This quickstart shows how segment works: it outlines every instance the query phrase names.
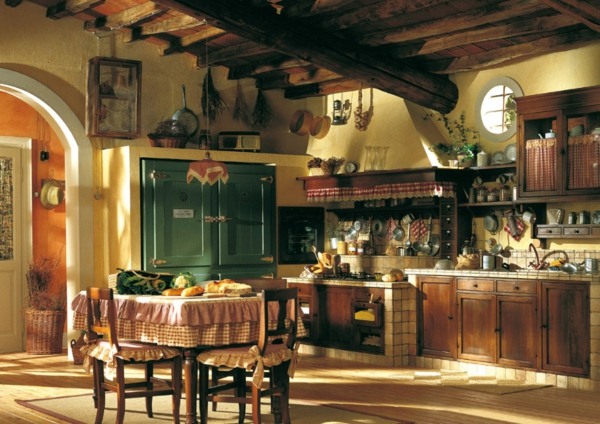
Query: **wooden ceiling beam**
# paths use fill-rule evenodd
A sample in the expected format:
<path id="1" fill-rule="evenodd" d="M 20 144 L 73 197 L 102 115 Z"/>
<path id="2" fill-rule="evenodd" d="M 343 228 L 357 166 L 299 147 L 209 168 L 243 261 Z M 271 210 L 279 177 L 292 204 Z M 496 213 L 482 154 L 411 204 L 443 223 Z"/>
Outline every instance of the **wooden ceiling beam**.
<path id="1" fill-rule="evenodd" d="M 492 24 L 498 21 L 508 20 L 515 17 L 520 17 L 546 8 L 535 0 L 510 0 L 501 3 L 476 9 L 469 12 L 459 13 L 445 18 L 433 20 L 417 24 L 405 26 L 396 30 L 377 31 L 367 34 L 359 40 L 362 44 L 376 46 L 391 43 L 399 43 L 431 38 L 438 36 L 445 36 L 454 32 L 458 29 L 463 30 L 480 26 L 486 24 Z"/>
<path id="2" fill-rule="evenodd" d="M 67 1 L 62 1 L 53 6 L 48 7 L 46 11 L 46 17 L 52 19 L 58 19 L 62 18 L 66 16 L 73 16 L 86 10 L 103 4 L 106 0 L 65 0 Z"/>
<path id="3" fill-rule="evenodd" d="M 344 77 L 330 71 L 321 68 L 319 69 L 306 70 L 290 74 L 284 73 L 279 73 L 272 77 L 267 77 L 267 76 L 258 78 L 260 83 L 256 86 L 265 90 L 274 89 L 284 89 L 293 86 L 300 86 L 310 84 L 321 84 L 329 81 L 338 80 Z"/>
<path id="4" fill-rule="evenodd" d="M 430 54 L 456 47 L 488 41 L 497 40 L 554 30 L 574 25 L 577 23 L 574 19 L 564 15 L 554 15 L 554 16 L 534 18 L 529 20 L 478 29 L 448 35 L 448 36 L 430 39 L 426 41 L 421 45 L 395 48 L 391 47 L 387 50 L 393 57 L 400 58 L 412 57 L 421 55 Z"/>
<path id="5" fill-rule="evenodd" d="M 207 58 L 202 45 L 196 52 L 199 60 L 198 64 L 201 66 L 213 65 L 217 65 L 236 59 L 251 57 L 270 52 L 271 49 L 256 43 L 248 41 L 242 43 L 223 48 L 210 50 Z M 187 52 L 194 52 L 188 48 Z"/>
<path id="6" fill-rule="evenodd" d="M 455 107 L 458 97 L 456 85 L 443 76 L 427 73 L 398 61 L 391 61 L 388 57 L 376 55 L 371 49 L 351 44 L 346 40 L 303 23 L 298 24 L 289 19 L 262 9 L 258 12 L 254 9 L 236 0 L 224 0 L 205 2 L 199 2 L 191 0 L 156 0 L 157 4 L 186 14 L 206 16 L 210 24 L 291 56 L 310 62 L 315 65 L 327 69 L 386 92 L 406 99 L 425 107 L 447 114 Z"/>
<path id="7" fill-rule="evenodd" d="M 122 30 L 122 34 L 121 41 L 125 43 L 142 40 L 149 36 L 177 31 L 196 27 L 204 23 L 196 18 L 183 15 L 173 18 L 155 22 L 146 23 L 132 29 L 127 28 Z"/>
<path id="8" fill-rule="evenodd" d="M 284 71 L 288 69 L 299 67 L 309 66 L 310 63 L 302 60 L 293 58 L 293 59 L 270 61 L 266 64 L 257 65 L 255 64 L 242 65 L 229 68 L 228 79 L 233 80 L 244 78 L 250 78 L 259 76 L 262 74 L 277 71 Z"/>
<path id="9" fill-rule="evenodd" d="M 150 1 L 140 5 L 129 8 L 119 13 L 104 17 L 100 17 L 95 19 L 86 21 L 84 24 L 84 29 L 91 32 L 106 31 L 111 31 L 133 25 L 138 22 L 164 12 L 166 8 L 162 7 L 155 3 Z"/>
<path id="10" fill-rule="evenodd" d="M 596 7 L 589 4 L 588 2 L 579 0 L 540 0 L 545 4 L 563 14 L 567 15 L 595 31 L 600 32 L 600 10 Z"/>
<path id="11" fill-rule="evenodd" d="M 284 97 L 288 99 L 301 99 L 311 97 L 324 96 L 358 90 L 362 88 L 368 88 L 361 83 L 353 80 L 343 78 L 323 83 L 309 84 L 296 87 L 288 88 L 284 90 Z"/>
<path id="12" fill-rule="evenodd" d="M 546 54 L 573 49 L 589 42 L 595 41 L 599 38 L 597 34 L 588 29 L 580 31 L 575 31 L 545 38 L 540 39 L 532 42 L 506 47 L 462 57 L 452 60 L 449 66 L 438 69 L 433 66 L 424 65 L 432 72 L 448 73 L 465 72 L 494 66 L 520 58 Z"/>

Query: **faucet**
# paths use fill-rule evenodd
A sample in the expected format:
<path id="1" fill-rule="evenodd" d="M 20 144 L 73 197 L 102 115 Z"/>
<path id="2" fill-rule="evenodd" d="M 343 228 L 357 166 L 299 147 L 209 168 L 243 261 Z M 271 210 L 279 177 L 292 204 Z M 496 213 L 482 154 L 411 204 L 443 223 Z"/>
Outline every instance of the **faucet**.
<path id="1" fill-rule="evenodd" d="M 529 266 L 534 268 L 534 269 L 538 270 L 540 269 L 542 265 L 541 265 L 538 253 L 536 248 L 533 243 L 530 243 L 528 249 L 529 252 L 532 252 L 532 250 L 535 254 L 536 259 L 536 263 L 535 263 L 532 261 L 529 262 Z"/>

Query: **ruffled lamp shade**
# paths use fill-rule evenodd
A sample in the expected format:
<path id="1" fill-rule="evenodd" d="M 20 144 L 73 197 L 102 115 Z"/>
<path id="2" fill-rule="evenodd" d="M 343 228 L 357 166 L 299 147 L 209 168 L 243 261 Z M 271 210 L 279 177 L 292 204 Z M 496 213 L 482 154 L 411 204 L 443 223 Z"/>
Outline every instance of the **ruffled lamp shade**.
<path id="1" fill-rule="evenodd" d="M 211 159 L 210 152 L 206 152 L 204 160 L 197 161 L 190 163 L 187 174 L 187 181 L 188 185 L 195 177 L 202 184 L 208 184 L 213 185 L 220 180 L 225 184 L 227 183 L 229 177 L 227 167 L 224 163 Z"/>

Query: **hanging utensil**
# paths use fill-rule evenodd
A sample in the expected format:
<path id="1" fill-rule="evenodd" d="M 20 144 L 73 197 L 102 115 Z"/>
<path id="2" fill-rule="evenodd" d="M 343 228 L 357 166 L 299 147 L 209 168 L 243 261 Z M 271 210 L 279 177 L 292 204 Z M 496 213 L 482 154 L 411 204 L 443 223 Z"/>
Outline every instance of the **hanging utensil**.
<path id="1" fill-rule="evenodd" d="M 185 127 L 188 136 L 191 136 L 195 134 L 198 128 L 199 124 L 197 116 L 193 112 L 193 111 L 187 108 L 186 103 L 186 95 L 185 86 L 186 85 L 182 84 L 183 108 L 175 112 L 171 119 L 178 121 Z"/>
<path id="2" fill-rule="evenodd" d="M 441 242 L 441 238 L 437 235 L 431 235 L 430 237 L 431 251 L 429 254 L 430 256 L 434 256 L 438 254 L 440 248 Z"/>
<path id="3" fill-rule="evenodd" d="M 421 245 L 420 252 L 426 255 L 430 255 L 432 250 L 431 237 L 432 221 L 432 217 L 430 216 L 428 220 L 427 228 L 428 226 L 427 237 L 425 243 Z"/>

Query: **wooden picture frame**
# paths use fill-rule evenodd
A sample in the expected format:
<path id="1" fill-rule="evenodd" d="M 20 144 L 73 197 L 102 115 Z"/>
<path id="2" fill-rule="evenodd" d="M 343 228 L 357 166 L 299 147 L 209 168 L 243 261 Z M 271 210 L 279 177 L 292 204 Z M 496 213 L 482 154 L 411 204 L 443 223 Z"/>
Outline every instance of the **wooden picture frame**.
<path id="1" fill-rule="evenodd" d="M 141 92 L 141 61 L 101 57 L 94 57 L 89 60 L 88 66 L 86 126 L 87 136 L 93 136 L 132 139 L 139 137 L 141 132 L 140 122 L 141 118 L 140 102 Z"/>

